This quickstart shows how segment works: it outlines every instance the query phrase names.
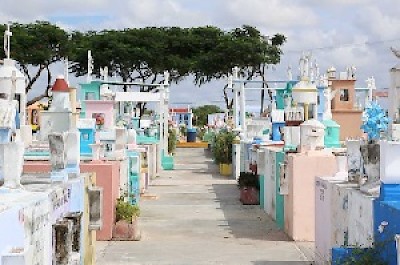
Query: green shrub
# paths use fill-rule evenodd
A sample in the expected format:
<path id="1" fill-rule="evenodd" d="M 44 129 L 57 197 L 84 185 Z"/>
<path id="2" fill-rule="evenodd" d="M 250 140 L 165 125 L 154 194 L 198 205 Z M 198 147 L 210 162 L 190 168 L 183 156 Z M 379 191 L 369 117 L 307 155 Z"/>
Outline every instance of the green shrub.
<path id="1" fill-rule="evenodd" d="M 231 164 L 232 162 L 232 146 L 235 135 L 234 133 L 225 130 L 223 131 L 221 130 L 220 132 L 216 134 L 213 138 L 212 146 L 212 150 L 213 156 L 217 164 Z"/>
<path id="2" fill-rule="evenodd" d="M 240 172 L 240 174 L 238 180 L 238 184 L 239 188 L 250 187 L 254 187 L 258 189 L 259 190 L 260 188 L 258 175 L 255 174 L 251 172 Z"/>
<path id="3" fill-rule="evenodd" d="M 176 149 L 177 136 L 176 131 L 175 129 L 169 129 L 168 140 L 168 154 L 174 154 Z"/>
<path id="4" fill-rule="evenodd" d="M 132 205 L 128 202 L 124 201 L 124 198 L 122 197 L 118 199 L 117 198 L 116 213 L 116 221 L 124 220 L 130 223 L 132 222 L 133 217 L 137 217 L 140 216 L 140 210 L 139 206 L 135 205 Z"/>

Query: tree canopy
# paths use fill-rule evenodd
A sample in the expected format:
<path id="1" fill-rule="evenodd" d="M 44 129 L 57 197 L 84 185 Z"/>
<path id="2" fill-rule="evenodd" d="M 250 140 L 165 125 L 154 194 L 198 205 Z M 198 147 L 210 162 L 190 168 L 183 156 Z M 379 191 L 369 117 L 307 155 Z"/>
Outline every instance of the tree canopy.
<path id="1" fill-rule="evenodd" d="M 61 60 L 69 54 L 68 34 L 62 29 L 57 26 L 45 21 L 38 21 L 34 23 L 24 24 L 15 23 L 11 25 L 13 35 L 11 39 L 11 57 L 17 61 L 21 70 L 25 75 L 27 79 L 26 92 L 27 94 L 42 74 L 46 74 L 47 78 L 47 88 L 42 95 L 31 100 L 32 103 L 46 95 L 47 95 L 47 89 L 51 87 L 52 79 L 52 75 L 50 69 L 51 65 L 61 61 Z M 0 31 L 4 31 L 7 27 L 4 25 L 0 25 Z"/>
<path id="2" fill-rule="evenodd" d="M 195 125 L 198 126 L 202 126 L 207 125 L 208 121 L 208 116 L 209 114 L 218 113 L 223 113 L 224 111 L 219 107 L 215 105 L 204 105 L 192 109 L 192 111 L 195 117 Z"/>
<path id="3" fill-rule="evenodd" d="M 67 57 L 70 61 L 70 72 L 77 76 L 87 75 L 87 52 L 91 49 L 94 62 L 93 75 L 100 77 L 100 68 L 107 66 L 109 76 L 115 76 L 123 81 L 128 82 L 138 81 L 148 83 L 158 83 L 163 81 L 163 72 L 166 70 L 170 72 L 171 81 L 177 83 L 189 75 L 193 75 L 195 84 L 200 86 L 214 79 L 224 78 L 231 72 L 233 67 L 238 66 L 244 75 L 250 77 L 263 75 L 263 67 L 267 64 L 275 64 L 279 62 L 282 53 L 281 48 L 286 39 L 283 35 L 277 34 L 267 43 L 259 31 L 254 27 L 246 25 L 229 31 L 224 31 L 216 27 L 210 26 L 188 28 L 172 27 L 152 27 L 80 32 L 81 31 L 68 32 L 48 22 L 38 22 L 27 24 L 12 24 L 13 35 L 11 43 L 12 58 L 16 59 L 28 80 L 26 89 L 28 93 L 42 73 L 47 73 L 48 87 L 53 80 L 49 66 Z M 153 87 L 143 86 L 140 91 L 148 91 Z M 0 30 L 5 30 L 3 25 Z M 42 97 L 47 94 L 43 92 Z"/>

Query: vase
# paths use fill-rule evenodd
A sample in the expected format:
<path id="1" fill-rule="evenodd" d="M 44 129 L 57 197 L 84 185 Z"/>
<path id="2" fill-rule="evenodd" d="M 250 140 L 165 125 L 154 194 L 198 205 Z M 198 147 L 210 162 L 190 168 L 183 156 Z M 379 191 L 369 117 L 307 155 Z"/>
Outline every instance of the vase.
<path id="1" fill-rule="evenodd" d="M 220 174 L 223 176 L 230 176 L 232 173 L 232 164 L 227 164 L 221 163 L 220 166 Z"/>
<path id="2" fill-rule="evenodd" d="M 112 239 L 116 241 L 139 241 L 141 238 L 141 233 L 138 224 L 138 219 L 136 218 L 132 218 L 132 222 L 130 224 L 128 221 L 124 220 L 120 220 L 115 223 L 113 228 Z"/>
<path id="3" fill-rule="evenodd" d="M 257 188 L 253 187 L 241 187 L 240 190 L 240 201 L 241 201 L 243 205 L 259 205 L 259 192 Z"/>

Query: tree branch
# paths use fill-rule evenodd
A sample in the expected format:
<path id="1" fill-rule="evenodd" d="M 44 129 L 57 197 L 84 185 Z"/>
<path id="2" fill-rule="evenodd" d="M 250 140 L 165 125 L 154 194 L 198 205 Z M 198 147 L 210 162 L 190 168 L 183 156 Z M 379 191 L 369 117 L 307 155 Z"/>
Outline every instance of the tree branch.
<path id="1" fill-rule="evenodd" d="M 29 106 L 40 100 L 44 98 L 47 98 L 47 91 L 43 93 L 42 94 L 37 96 L 33 98 L 27 102 L 27 106 Z"/>
<path id="2" fill-rule="evenodd" d="M 31 89 L 33 85 L 37 80 L 40 76 L 42 72 L 46 67 L 47 66 L 41 65 L 40 65 L 38 70 L 35 75 L 35 76 L 32 77 L 29 81 L 25 89 L 25 92 L 28 93 L 30 89 Z"/>

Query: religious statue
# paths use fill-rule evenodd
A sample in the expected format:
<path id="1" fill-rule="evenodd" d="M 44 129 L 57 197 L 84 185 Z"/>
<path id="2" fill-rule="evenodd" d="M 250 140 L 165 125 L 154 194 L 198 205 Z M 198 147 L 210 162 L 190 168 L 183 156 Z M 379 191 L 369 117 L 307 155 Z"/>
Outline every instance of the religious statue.
<path id="1" fill-rule="evenodd" d="M 3 46 L 5 54 L 7 59 L 10 59 L 10 43 L 11 43 L 10 39 L 12 35 L 12 32 L 10 30 L 10 26 L 8 23 L 7 28 L 7 29 L 4 34 L 4 46 Z"/>
<path id="2" fill-rule="evenodd" d="M 88 50 L 88 67 L 87 82 L 91 82 L 91 78 L 94 67 L 94 61 L 92 55 L 91 50 Z"/>
<path id="3" fill-rule="evenodd" d="M 293 80 L 292 69 L 290 65 L 289 65 L 287 69 L 288 80 L 291 81 L 289 80 Z"/>
<path id="4" fill-rule="evenodd" d="M 164 85 L 168 85 L 169 83 L 169 81 L 170 75 L 168 71 L 164 71 Z"/>
<path id="5" fill-rule="evenodd" d="M 100 68 L 100 74 L 102 78 L 102 80 L 107 81 L 108 81 L 108 68 L 106 65 L 104 68 Z"/>
<path id="6" fill-rule="evenodd" d="M 109 75 L 108 71 L 108 67 L 106 65 L 104 68 L 100 68 L 100 72 L 101 78 L 104 82 L 108 82 L 108 75 Z M 101 87 L 101 95 L 103 96 L 107 96 L 111 94 L 111 91 L 109 89 L 109 85 L 107 84 L 102 84 Z"/>
<path id="7" fill-rule="evenodd" d="M 322 81 L 323 82 L 325 86 L 326 84 L 324 91 L 323 96 L 324 94 L 324 107 L 323 120 L 328 120 L 332 119 L 331 102 L 334 97 L 336 93 L 336 91 L 331 92 L 333 91 L 331 89 L 328 85 L 327 77 L 325 74 Z"/>
<path id="8" fill-rule="evenodd" d="M 368 101 L 371 102 L 372 102 L 373 98 L 373 90 L 376 90 L 375 80 L 374 77 L 371 77 L 366 80 L 368 91 Z"/>

